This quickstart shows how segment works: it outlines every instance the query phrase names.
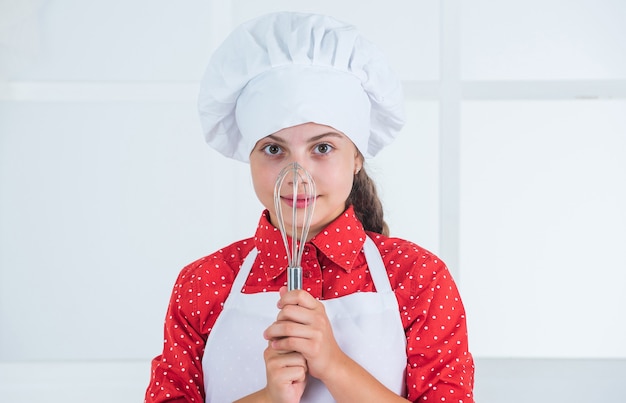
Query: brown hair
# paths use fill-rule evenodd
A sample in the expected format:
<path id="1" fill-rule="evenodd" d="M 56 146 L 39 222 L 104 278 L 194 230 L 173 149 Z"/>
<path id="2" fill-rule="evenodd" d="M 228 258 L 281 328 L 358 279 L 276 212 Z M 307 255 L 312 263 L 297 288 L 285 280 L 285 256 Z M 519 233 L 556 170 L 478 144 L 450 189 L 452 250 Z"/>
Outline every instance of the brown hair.
<path id="1" fill-rule="evenodd" d="M 357 217 L 363 225 L 365 230 L 383 234 L 389 236 L 389 229 L 383 217 L 383 210 L 382 203 L 378 196 L 375 183 L 366 172 L 363 166 L 355 175 L 351 192 L 346 201 L 346 207 L 352 205 L 354 206 L 355 213 Z"/>

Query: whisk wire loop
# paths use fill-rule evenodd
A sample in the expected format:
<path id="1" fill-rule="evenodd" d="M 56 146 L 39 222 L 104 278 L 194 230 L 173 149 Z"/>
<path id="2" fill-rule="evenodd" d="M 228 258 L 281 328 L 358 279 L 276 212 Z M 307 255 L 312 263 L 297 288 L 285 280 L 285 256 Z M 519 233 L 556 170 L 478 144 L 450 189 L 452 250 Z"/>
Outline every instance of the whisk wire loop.
<path id="1" fill-rule="evenodd" d="M 288 263 L 288 286 L 289 290 L 302 288 L 302 274 L 301 263 L 305 245 L 308 235 L 315 205 L 316 193 L 315 183 L 311 175 L 297 162 L 293 162 L 282 169 L 277 178 L 274 190 L 274 206 L 279 228 L 287 255 Z M 289 234 L 285 225 L 285 215 L 288 204 L 291 209 L 291 230 Z M 283 194 L 284 183 L 291 184 L 291 193 L 288 192 L 288 186 Z"/>

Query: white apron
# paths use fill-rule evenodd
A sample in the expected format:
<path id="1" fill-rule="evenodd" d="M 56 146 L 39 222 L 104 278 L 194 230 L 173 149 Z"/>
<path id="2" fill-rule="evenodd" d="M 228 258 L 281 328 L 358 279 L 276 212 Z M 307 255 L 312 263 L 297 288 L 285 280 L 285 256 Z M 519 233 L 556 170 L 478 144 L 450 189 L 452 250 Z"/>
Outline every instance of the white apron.
<path id="1" fill-rule="evenodd" d="M 226 300 L 222 311 L 209 335 L 202 360 L 206 401 L 212 403 L 229 403 L 266 387 L 266 372 L 263 354 L 268 342 L 262 336 L 263 331 L 276 320 L 278 312 L 276 305 L 279 297 L 277 292 L 246 294 L 240 292 L 248 277 L 258 251 L 254 248 L 246 258 L 233 284 L 230 294 Z M 392 290 L 380 255 L 373 241 L 367 237 L 364 247 L 365 256 L 377 292 L 361 292 L 338 298 L 323 301 L 337 343 L 344 352 L 391 390 L 402 396 L 405 390 L 406 348 L 406 338 L 399 313 L 398 302 Z M 322 382 L 309 376 L 301 402 L 312 403 L 327 403 L 335 401 Z"/>

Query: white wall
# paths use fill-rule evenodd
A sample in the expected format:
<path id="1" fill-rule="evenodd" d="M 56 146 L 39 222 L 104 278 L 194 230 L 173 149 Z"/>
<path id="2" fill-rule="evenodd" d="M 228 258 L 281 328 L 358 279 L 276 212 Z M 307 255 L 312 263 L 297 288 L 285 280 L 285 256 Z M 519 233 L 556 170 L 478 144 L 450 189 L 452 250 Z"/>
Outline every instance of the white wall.
<path id="1" fill-rule="evenodd" d="M 40 392 L 62 394 L 78 373 L 87 394 L 92 384 L 115 385 L 104 398 L 121 402 L 141 399 L 151 357 L 159 353 L 163 317 L 173 280 L 183 265 L 253 231 L 260 209 L 251 188 L 246 165 L 224 159 L 204 145 L 195 111 L 196 86 L 211 51 L 235 24 L 264 12 L 281 9 L 324 12 L 352 22 L 384 50 L 406 85 L 408 123 L 399 140 L 369 164 L 379 184 L 393 232 L 443 255 L 458 280 L 468 312 L 471 346 L 476 357 L 593 357 L 626 358 L 623 291 L 626 263 L 621 247 L 626 241 L 626 157 L 626 53 L 624 48 L 626 5 L 619 0 L 475 1 L 394 0 L 385 2 L 287 1 L 150 1 L 6 0 L 0 3 L 0 392 L 19 403 Z M 75 389 L 70 401 L 85 401 L 83 392 Z"/>
<path id="2" fill-rule="evenodd" d="M 626 255 L 622 252 L 626 237 L 626 51 L 624 47 L 626 4 L 619 1 L 559 1 L 501 2 L 484 0 L 463 3 L 462 45 L 462 75 L 467 91 L 462 107 L 461 139 L 460 255 L 461 286 L 469 313 L 470 337 L 476 353 L 483 357 L 626 358 L 626 326 L 622 319 L 625 311 Z"/>

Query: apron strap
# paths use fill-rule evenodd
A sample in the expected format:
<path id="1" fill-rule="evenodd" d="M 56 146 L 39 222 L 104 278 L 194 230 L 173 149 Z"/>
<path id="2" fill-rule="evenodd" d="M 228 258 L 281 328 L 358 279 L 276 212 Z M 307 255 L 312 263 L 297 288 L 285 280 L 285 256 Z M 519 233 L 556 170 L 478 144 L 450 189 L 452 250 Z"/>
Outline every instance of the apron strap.
<path id="1" fill-rule="evenodd" d="M 363 248 L 370 273 L 377 292 L 392 292 L 390 281 L 387 277 L 387 272 L 380 254 L 373 240 L 367 235 Z"/>
<path id="2" fill-rule="evenodd" d="M 246 280 L 249 275 L 255 260 L 258 253 L 258 251 L 255 246 L 246 257 L 243 262 L 237 275 L 233 283 L 230 294 L 240 294 L 244 286 Z"/>

